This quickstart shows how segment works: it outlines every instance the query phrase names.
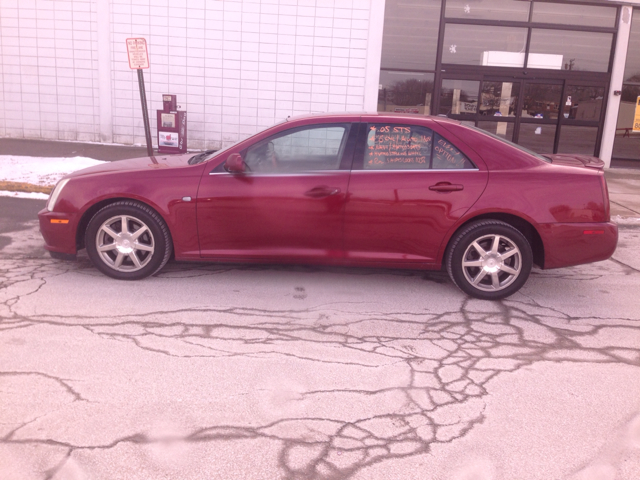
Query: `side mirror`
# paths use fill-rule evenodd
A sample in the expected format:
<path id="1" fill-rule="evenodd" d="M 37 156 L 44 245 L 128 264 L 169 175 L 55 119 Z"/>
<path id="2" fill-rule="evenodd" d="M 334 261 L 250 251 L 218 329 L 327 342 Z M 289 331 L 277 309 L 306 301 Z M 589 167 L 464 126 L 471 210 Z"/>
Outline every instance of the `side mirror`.
<path id="1" fill-rule="evenodd" d="M 231 153 L 227 158 L 224 165 L 225 170 L 230 173 L 244 173 L 246 170 L 246 165 L 242 157 L 239 153 Z"/>

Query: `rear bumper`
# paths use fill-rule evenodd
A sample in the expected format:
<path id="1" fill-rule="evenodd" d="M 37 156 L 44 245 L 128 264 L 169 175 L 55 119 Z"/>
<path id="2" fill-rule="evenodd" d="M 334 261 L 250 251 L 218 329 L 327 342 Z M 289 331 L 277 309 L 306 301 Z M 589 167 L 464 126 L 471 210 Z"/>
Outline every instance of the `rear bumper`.
<path id="1" fill-rule="evenodd" d="M 51 252 L 55 252 L 74 256 L 77 252 L 75 234 L 76 230 L 76 225 L 75 216 L 57 212 L 53 212 L 43 209 L 38 214 L 40 230 L 45 242 L 45 249 Z"/>
<path id="2" fill-rule="evenodd" d="M 545 255 L 544 269 L 565 267 L 601 261 L 610 258 L 616 249 L 618 237 L 618 228 L 616 224 L 608 222 L 606 223 L 559 223 L 539 225 L 539 231 L 544 245 Z"/>

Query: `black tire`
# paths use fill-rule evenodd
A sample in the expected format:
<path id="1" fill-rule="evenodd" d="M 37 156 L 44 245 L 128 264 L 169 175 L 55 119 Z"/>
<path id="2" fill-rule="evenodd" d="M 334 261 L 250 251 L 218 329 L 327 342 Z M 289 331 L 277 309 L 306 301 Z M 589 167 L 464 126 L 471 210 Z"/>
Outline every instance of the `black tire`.
<path id="1" fill-rule="evenodd" d="M 447 271 L 455 285 L 466 294 L 476 298 L 488 300 L 498 300 L 514 294 L 526 283 L 532 267 L 533 259 L 531 247 L 527 239 L 519 230 L 504 222 L 497 220 L 480 220 L 463 227 L 452 239 L 445 258 Z"/>
<path id="2" fill-rule="evenodd" d="M 85 233 L 85 245 L 89 257 L 96 268 L 108 276 L 123 280 L 138 280 L 157 273 L 169 260 L 173 249 L 169 231 L 163 219 L 152 209 L 146 205 L 135 201 L 118 201 L 99 210 L 90 220 Z"/>

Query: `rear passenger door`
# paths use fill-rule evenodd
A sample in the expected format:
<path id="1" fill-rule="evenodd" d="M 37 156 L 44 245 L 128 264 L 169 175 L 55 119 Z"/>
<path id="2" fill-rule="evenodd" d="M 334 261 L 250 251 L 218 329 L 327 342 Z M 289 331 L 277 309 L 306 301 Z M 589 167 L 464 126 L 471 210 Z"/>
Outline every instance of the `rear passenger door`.
<path id="1" fill-rule="evenodd" d="M 360 263 L 374 262 L 387 265 L 412 263 L 421 264 L 432 264 L 437 262 L 438 253 L 446 234 L 460 217 L 474 204 L 486 186 L 488 176 L 484 165 L 476 165 L 455 143 L 431 127 L 438 127 L 427 120 L 421 120 L 420 124 L 382 122 L 373 117 L 359 137 L 349 187 L 348 200 L 345 211 L 345 259 Z"/>

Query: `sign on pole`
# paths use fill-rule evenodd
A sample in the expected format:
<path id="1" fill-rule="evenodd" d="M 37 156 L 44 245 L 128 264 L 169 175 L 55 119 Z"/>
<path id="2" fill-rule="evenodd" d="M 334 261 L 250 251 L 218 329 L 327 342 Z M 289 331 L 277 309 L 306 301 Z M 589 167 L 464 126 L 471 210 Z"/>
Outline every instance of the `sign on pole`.
<path id="1" fill-rule="evenodd" d="M 126 40 L 129 63 L 130 68 L 137 70 L 140 95 L 147 148 L 148 155 L 153 157 L 153 149 L 152 144 L 148 111 L 143 73 L 142 69 L 149 68 L 149 62 L 146 39 L 142 38 L 130 38 Z"/>
<path id="2" fill-rule="evenodd" d="M 149 59 L 147 49 L 146 39 L 142 38 L 128 38 L 126 41 L 130 69 L 145 69 L 149 68 Z"/>
<path id="3" fill-rule="evenodd" d="M 631 130 L 635 131 L 633 132 L 640 131 L 640 96 L 637 97 L 635 112 L 633 124 L 633 129 Z"/>

